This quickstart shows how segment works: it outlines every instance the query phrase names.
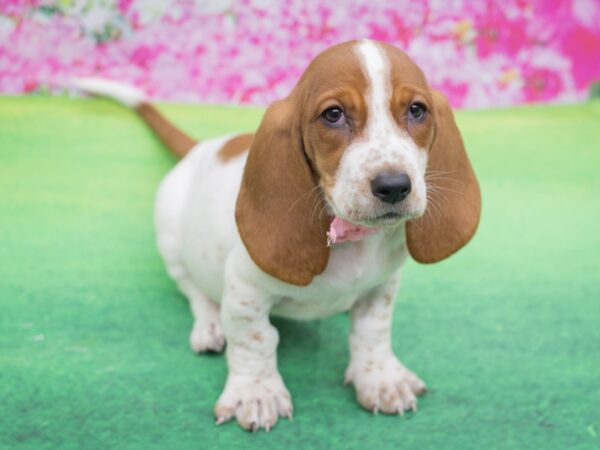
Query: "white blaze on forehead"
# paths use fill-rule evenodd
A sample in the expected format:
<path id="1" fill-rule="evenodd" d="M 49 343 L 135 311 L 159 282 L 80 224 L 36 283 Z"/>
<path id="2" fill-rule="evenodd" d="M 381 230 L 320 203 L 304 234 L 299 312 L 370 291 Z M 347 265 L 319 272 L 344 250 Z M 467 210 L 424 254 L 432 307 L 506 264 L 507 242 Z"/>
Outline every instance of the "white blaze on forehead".
<path id="1" fill-rule="evenodd" d="M 355 49 L 361 61 L 368 83 L 368 109 L 367 132 L 372 131 L 372 126 L 382 125 L 381 120 L 386 122 L 392 119 L 389 112 L 389 108 L 391 93 L 390 67 L 388 58 L 382 48 L 372 41 L 366 40 L 362 40 Z"/>

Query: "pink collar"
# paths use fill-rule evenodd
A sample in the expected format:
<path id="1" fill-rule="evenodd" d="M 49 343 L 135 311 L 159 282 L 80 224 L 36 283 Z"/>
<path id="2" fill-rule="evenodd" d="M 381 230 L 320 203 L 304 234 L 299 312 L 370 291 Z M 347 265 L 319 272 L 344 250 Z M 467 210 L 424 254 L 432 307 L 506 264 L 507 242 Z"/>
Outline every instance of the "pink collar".
<path id="1" fill-rule="evenodd" d="M 337 216 L 336 215 L 331 223 L 330 228 L 327 234 L 327 245 L 330 246 L 333 244 L 340 243 L 346 241 L 360 241 L 366 236 L 374 233 L 379 230 L 379 228 L 353 224 L 344 220 Z"/>

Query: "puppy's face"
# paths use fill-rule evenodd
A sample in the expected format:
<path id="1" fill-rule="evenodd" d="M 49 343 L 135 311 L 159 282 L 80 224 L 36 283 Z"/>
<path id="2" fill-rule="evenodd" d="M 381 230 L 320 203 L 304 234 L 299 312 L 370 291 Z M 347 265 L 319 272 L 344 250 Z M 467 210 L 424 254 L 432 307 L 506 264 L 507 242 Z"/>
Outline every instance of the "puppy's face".
<path id="1" fill-rule="evenodd" d="M 423 215 L 427 205 L 425 177 L 428 151 L 434 136 L 431 95 L 423 74 L 405 54 L 389 45 L 359 40 L 325 52 L 315 59 L 302 78 L 295 93 L 302 106 L 302 136 L 306 153 L 319 176 L 319 184 L 331 212 L 350 222 L 373 226 L 396 225 L 402 221 Z"/>
<path id="2" fill-rule="evenodd" d="M 356 41 L 334 46 L 316 57 L 288 98 L 274 103 L 267 110 L 250 148 L 236 207 L 236 219 L 242 240 L 254 262 L 264 271 L 288 283 L 306 285 L 325 270 L 328 260 L 327 232 L 332 220 L 323 210 L 354 223 L 372 226 L 393 226 L 405 222 L 406 241 L 409 252 L 417 261 L 431 263 L 447 258 L 470 240 L 478 226 L 481 203 L 479 186 L 469 161 L 449 104 L 443 94 L 429 89 L 423 73 L 403 52 L 388 45 L 367 41 Z M 429 191 L 439 196 L 437 204 L 427 204 L 426 170 L 428 175 Z"/>

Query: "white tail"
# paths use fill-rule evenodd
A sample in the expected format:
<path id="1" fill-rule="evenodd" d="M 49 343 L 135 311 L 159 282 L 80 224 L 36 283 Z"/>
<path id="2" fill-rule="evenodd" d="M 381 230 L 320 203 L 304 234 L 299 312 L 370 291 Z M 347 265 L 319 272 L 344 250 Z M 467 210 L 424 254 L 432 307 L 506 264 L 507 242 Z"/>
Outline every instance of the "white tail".
<path id="1" fill-rule="evenodd" d="M 107 97 L 116 101 L 129 108 L 135 108 L 146 101 L 146 96 L 143 91 L 134 86 L 110 80 L 93 77 L 87 77 L 85 78 L 76 78 L 71 81 L 70 85 L 75 88 L 85 93 L 94 95 Z"/>

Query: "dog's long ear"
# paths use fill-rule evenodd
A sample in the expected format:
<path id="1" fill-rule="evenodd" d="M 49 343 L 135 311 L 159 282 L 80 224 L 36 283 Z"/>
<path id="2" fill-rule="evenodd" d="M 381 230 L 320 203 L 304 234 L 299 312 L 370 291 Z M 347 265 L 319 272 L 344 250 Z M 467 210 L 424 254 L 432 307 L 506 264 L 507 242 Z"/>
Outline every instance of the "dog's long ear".
<path id="1" fill-rule="evenodd" d="M 409 251 L 414 259 L 422 263 L 433 263 L 445 259 L 463 247 L 473 236 L 478 226 L 480 216 L 481 202 L 479 185 L 468 158 L 461 136 L 454 119 L 452 111 L 445 96 L 439 92 L 432 91 L 434 105 L 435 135 L 429 154 L 426 175 L 429 194 L 427 209 L 423 217 L 408 222 L 406 231 Z"/>
<path id="2" fill-rule="evenodd" d="M 242 240 L 253 261 L 265 272 L 285 282 L 297 285 L 308 285 L 314 276 L 323 272 L 329 257 L 326 234 L 330 220 L 321 213 L 321 194 L 303 147 L 300 126 L 299 111 L 295 111 L 292 100 L 286 99 L 273 104 L 266 112 L 250 149 L 236 206 L 236 220 Z"/>

